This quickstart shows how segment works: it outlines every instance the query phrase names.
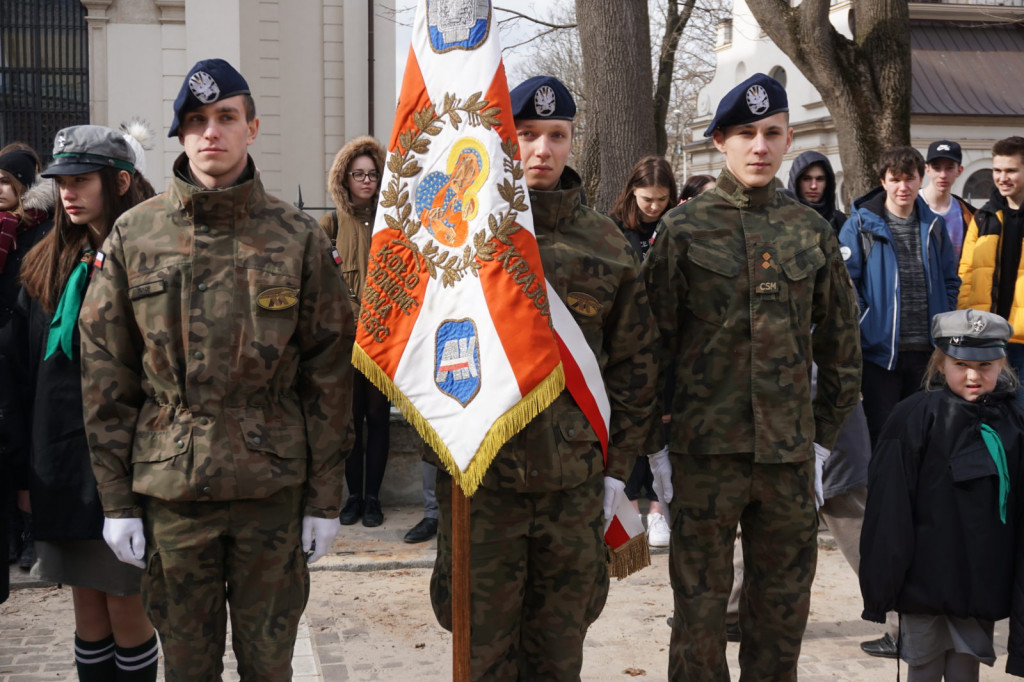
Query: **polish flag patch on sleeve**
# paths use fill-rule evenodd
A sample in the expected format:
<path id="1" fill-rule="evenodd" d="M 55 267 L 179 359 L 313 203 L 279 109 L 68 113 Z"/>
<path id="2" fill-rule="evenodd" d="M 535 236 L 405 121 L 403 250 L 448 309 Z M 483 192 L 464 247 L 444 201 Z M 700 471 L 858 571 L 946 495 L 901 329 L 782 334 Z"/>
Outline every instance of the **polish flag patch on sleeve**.
<path id="1" fill-rule="evenodd" d="M 94 269 L 98 270 L 102 270 L 105 260 L 105 254 L 101 251 L 97 251 L 94 258 L 93 264 Z"/>
<path id="2" fill-rule="evenodd" d="M 335 264 L 340 266 L 341 262 L 340 254 L 336 248 L 332 247 L 329 251 L 331 257 Z"/>

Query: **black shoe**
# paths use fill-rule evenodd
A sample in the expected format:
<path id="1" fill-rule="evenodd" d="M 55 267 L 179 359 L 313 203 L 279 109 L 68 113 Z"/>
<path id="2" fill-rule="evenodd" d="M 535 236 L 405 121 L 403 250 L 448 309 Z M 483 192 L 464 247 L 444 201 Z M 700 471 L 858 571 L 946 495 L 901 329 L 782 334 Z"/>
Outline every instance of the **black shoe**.
<path id="1" fill-rule="evenodd" d="M 867 654 L 878 657 L 891 658 L 898 658 L 898 650 L 897 643 L 889 633 L 887 633 L 879 639 L 860 643 L 861 649 Z"/>
<path id="2" fill-rule="evenodd" d="M 350 495 L 343 507 L 339 516 L 339 520 L 342 525 L 353 525 L 362 517 L 364 506 L 362 497 L 353 495 Z"/>
<path id="3" fill-rule="evenodd" d="M 726 633 L 728 642 L 741 642 L 741 630 L 738 622 L 726 624 Z"/>
<path id="4" fill-rule="evenodd" d="M 35 562 L 36 556 L 33 542 L 26 542 L 18 562 L 19 568 L 23 571 L 27 571 L 31 570 L 32 566 Z"/>
<path id="5" fill-rule="evenodd" d="M 365 506 L 362 523 L 366 527 L 376 527 L 382 524 L 384 518 L 380 502 L 377 497 L 367 496 L 365 499 Z"/>
<path id="6" fill-rule="evenodd" d="M 438 528 L 438 519 L 424 517 L 420 522 L 405 534 L 404 539 L 405 543 L 420 543 L 431 539 L 436 535 Z"/>

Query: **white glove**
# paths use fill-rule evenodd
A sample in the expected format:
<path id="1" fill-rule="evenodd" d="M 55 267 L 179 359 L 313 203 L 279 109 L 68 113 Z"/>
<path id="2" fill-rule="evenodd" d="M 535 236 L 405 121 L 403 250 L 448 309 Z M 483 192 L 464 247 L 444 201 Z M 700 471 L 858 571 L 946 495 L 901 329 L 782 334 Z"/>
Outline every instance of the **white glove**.
<path id="1" fill-rule="evenodd" d="M 603 509 L 604 515 L 604 526 L 606 531 L 621 501 L 625 499 L 625 483 L 618 479 L 612 477 L 604 476 L 604 483 Z"/>
<path id="2" fill-rule="evenodd" d="M 104 539 L 119 561 L 141 568 L 145 568 L 145 551 L 146 543 L 143 530 L 143 523 L 141 518 L 105 518 L 102 533 Z"/>
<path id="3" fill-rule="evenodd" d="M 658 498 L 659 502 L 667 504 L 671 502 L 674 492 L 672 481 L 672 465 L 669 456 L 669 452 L 667 446 L 658 452 L 648 456 L 650 467 L 652 472 L 653 480 L 652 486 L 654 491 Z"/>
<path id="4" fill-rule="evenodd" d="M 816 510 L 821 508 L 824 504 L 823 487 L 823 466 L 825 461 L 829 458 L 831 451 L 818 443 L 813 443 L 815 455 L 815 468 L 814 489 Z"/>
<path id="5" fill-rule="evenodd" d="M 340 526 L 338 518 L 330 519 L 308 516 L 303 516 L 302 521 L 302 531 L 301 536 L 302 548 L 307 556 L 307 563 L 311 564 L 323 557 L 330 549 Z"/>

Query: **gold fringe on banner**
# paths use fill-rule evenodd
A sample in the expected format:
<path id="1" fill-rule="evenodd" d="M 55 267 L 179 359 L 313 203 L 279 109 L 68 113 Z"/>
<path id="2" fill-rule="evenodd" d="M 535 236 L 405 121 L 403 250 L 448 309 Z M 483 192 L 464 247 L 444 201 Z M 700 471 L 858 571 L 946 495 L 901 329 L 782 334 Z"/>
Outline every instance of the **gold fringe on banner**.
<path id="1" fill-rule="evenodd" d="M 609 548 L 609 575 L 619 580 L 639 571 L 651 564 L 650 550 L 646 533 L 642 533 L 631 538 L 618 548 Z"/>
<path id="2" fill-rule="evenodd" d="M 376 363 L 357 343 L 353 348 L 352 364 L 367 377 L 396 406 L 429 446 L 437 453 L 445 468 L 468 498 L 473 495 L 501 446 L 555 400 L 564 389 L 565 383 L 563 366 L 560 362 L 554 371 L 510 409 L 495 421 L 480 445 L 478 451 L 464 472 L 459 469 L 449 449 L 434 430 L 430 424 Z"/>

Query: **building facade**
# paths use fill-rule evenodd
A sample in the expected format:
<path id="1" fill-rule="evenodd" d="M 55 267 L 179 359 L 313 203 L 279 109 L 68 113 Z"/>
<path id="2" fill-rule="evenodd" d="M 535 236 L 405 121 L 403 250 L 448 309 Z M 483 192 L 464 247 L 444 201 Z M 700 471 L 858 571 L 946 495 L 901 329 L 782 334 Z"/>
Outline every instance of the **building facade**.
<path id="1" fill-rule="evenodd" d="M 87 10 L 89 57 L 89 122 L 114 127 L 134 117 L 145 119 L 156 133 L 152 149 L 147 152 L 147 176 L 158 190 L 166 187 L 172 162 L 183 149 L 176 139 L 165 137 L 172 121 L 172 105 L 185 74 L 197 60 L 215 57 L 226 59 L 244 74 L 252 90 L 260 120 L 260 133 L 252 150 L 268 192 L 294 202 L 300 185 L 306 206 L 327 206 L 326 174 L 335 154 L 348 138 L 367 133 L 387 142 L 395 110 L 395 33 L 393 0 L 152 0 L 80 0 Z"/>
<path id="2" fill-rule="evenodd" d="M 931 141 L 944 138 L 958 141 L 962 145 L 964 171 L 952 189 L 980 206 L 987 199 L 991 186 L 991 146 L 997 139 L 1024 134 L 1024 90 L 1004 86 L 1016 82 L 1024 65 L 1024 0 L 910 0 L 913 76 L 911 144 L 924 153 Z M 717 175 L 721 168 L 721 156 L 703 133 L 721 96 L 738 83 L 758 71 L 771 75 L 786 85 L 790 106 L 790 121 L 796 135 L 779 173 L 780 180 L 787 181 L 792 159 L 810 149 L 828 156 L 836 172 L 840 191 L 844 182 L 834 124 L 817 91 L 782 51 L 764 34 L 744 0 L 734 0 L 733 17 L 718 27 L 716 76 L 698 97 L 698 114 L 689 131 L 691 143 L 686 146 L 688 172 Z M 832 0 L 829 19 L 838 31 L 850 38 L 851 0 Z"/>

